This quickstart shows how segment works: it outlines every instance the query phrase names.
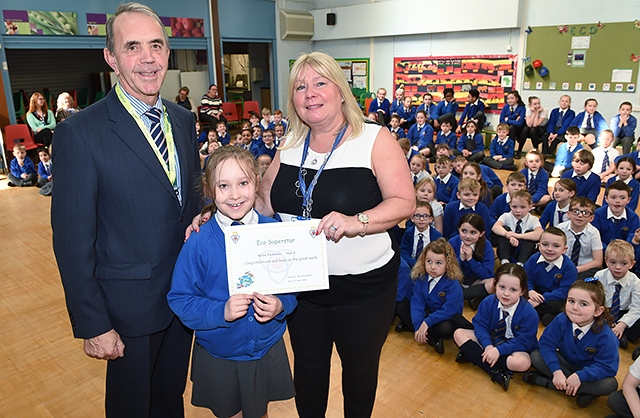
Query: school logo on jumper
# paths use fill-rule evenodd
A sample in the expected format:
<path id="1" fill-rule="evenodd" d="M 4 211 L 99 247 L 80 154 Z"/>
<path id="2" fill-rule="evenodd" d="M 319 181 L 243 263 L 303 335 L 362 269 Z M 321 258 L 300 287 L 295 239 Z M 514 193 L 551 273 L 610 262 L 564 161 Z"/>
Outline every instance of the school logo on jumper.
<path id="1" fill-rule="evenodd" d="M 254 277 L 252 273 L 248 271 L 244 273 L 244 275 L 239 278 L 238 278 L 236 287 L 237 289 L 241 289 L 247 287 L 248 287 L 254 283 Z"/>

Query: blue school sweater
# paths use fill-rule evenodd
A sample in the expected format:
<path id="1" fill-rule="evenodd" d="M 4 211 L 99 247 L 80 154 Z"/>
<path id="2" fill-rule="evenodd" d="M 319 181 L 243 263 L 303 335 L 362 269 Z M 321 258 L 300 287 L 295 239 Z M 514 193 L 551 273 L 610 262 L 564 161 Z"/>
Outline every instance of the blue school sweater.
<path id="1" fill-rule="evenodd" d="M 413 294 L 413 290 L 414 282 L 410 277 L 411 273 L 411 267 L 407 264 L 405 260 L 401 258 L 398 273 L 398 287 L 396 297 L 396 302 L 400 302 L 406 298 L 410 301 Z"/>
<path id="2" fill-rule="evenodd" d="M 31 174 L 37 174 L 37 172 L 33 162 L 28 156 L 25 156 L 24 161 L 24 165 L 20 166 L 16 158 L 12 159 L 10 163 L 10 170 L 11 174 L 17 178 L 21 178 L 22 173 Z"/>
<path id="3" fill-rule="evenodd" d="M 469 260 L 461 260 L 460 254 L 461 240 L 460 236 L 456 234 L 449 242 L 453 248 L 464 276 L 469 277 L 475 277 L 479 280 L 482 280 L 494 277 L 494 252 L 490 242 L 486 240 L 483 257 L 479 262 L 473 257 Z"/>
<path id="4" fill-rule="evenodd" d="M 557 206 L 558 202 L 552 199 L 545 208 L 544 212 L 540 218 L 540 222 L 543 229 L 546 229 L 547 227 L 556 226 L 560 223 L 568 219 L 565 212 L 563 219 L 559 222 L 554 223 L 555 215 L 557 210 Z"/>
<path id="5" fill-rule="evenodd" d="M 231 138 L 229 133 L 225 133 L 225 135 L 223 136 L 219 136 L 221 135 L 217 134 L 217 139 L 224 147 L 224 145 L 228 145 L 230 142 Z"/>
<path id="6" fill-rule="evenodd" d="M 569 127 L 575 116 L 575 112 L 569 108 L 565 110 L 563 116 L 561 120 L 561 125 L 557 130 L 556 127 L 560 114 L 560 107 L 553 109 L 550 114 L 547 126 L 546 132 L 550 134 L 551 133 L 556 133 L 559 137 L 565 134 L 568 127 Z"/>
<path id="7" fill-rule="evenodd" d="M 602 115 L 597 111 L 592 115 L 592 122 L 593 128 L 597 130 L 598 135 L 604 130 L 608 129 L 609 127 L 606 121 Z M 581 129 L 583 122 L 585 118 L 586 111 L 583 111 L 576 115 L 570 124 L 570 126 L 574 126 Z"/>
<path id="8" fill-rule="evenodd" d="M 517 307 L 511 318 L 511 331 L 514 335 L 514 337 L 497 346 L 500 356 L 505 355 L 509 355 L 515 352 L 530 352 L 537 348 L 538 317 L 535 310 L 527 300 L 521 296 Z M 492 334 L 495 335 L 500 318 L 499 302 L 495 294 L 483 299 L 479 306 L 476 314 L 473 318 L 474 332 L 480 344 L 484 347 L 493 344 Z"/>
<path id="9" fill-rule="evenodd" d="M 406 136 L 405 130 L 399 126 L 397 131 L 395 131 L 389 126 L 388 128 L 390 132 L 395 132 L 398 134 L 398 138 L 405 138 Z"/>
<path id="10" fill-rule="evenodd" d="M 407 134 L 407 137 L 410 141 L 412 146 L 417 146 L 419 150 L 424 149 L 433 142 L 433 128 L 426 122 L 421 128 L 416 124 L 412 125 Z"/>
<path id="11" fill-rule="evenodd" d="M 579 340 L 575 339 L 571 322 L 565 313 L 560 313 L 545 329 L 539 341 L 540 353 L 547 366 L 552 373 L 561 369 L 557 353 L 561 354 L 566 361 L 574 367 L 580 369 L 576 373 L 581 382 L 594 382 L 609 377 L 615 377 L 619 366 L 618 340 L 611 328 L 605 325 L 601 331 L 597 334 L 590 330 Z"/>
<path id="12" fill-rule="evenodd" d="M 457 314 L 462 314 L 464 301 L 463 297 L 462 288 L 459 282 L 450 279 L 444 274 L 435 286 L 433 290 L 429 293 L 428 277 L 420 277 L 415 280 L 411 302 L 411 316 L 415 331 L 418 330 L 423 321 L 430 327 L 443 321 L 452 319 Z M 425 312 L 427 308 L 432 313 L 425 318 Z"/>
<path id="13" fill-rule="evenodd" d="M 468 133 L 463 133 L 460 137 L 457 143 L 457 148 L 460 153 L 465 149 L 467 149 L 467 143 L 472 142 L 474 146 L 471 152 L 474 153 L 484 151 L 484 140 L 481 134 L 475 133 L 471 139 L 467 134 Z"/>
<path id="14" fill-rule="evenodd" d="M 434 116 L 432 114 L 433 119 L 437 119 L 441 116 L 450 113 L 455 117 L 459 106 L 457 102 L 453 101 L 447 103 L 444 99 L 438 103 Z"/>
<path id="15" fill-rule="evenodd" d="M 422 104 L 418 106 L 417 111 L 418 111 L 422 110 L 426 112 L 427 116 L 427 121 L 428 123 L 432 123 L 435 115 L 437 106 L 435 103 L 431 103 L 427 108 L 423 102 Z"/>
<path id="16" fill-rule="evenodd" d="M 451 150 L 456 148 L 457 137 L 453 131 L 451 131 L 447 134 L 445 135 L 441 130 L 437 135 L 435 141 L 435 145 L 443 144 L 447 144 Z"/>
<path id="17" fill-rule="evenodd" d="M 411 256 L 415 245 L 415 225 L 408 226 L 403 236 L 399 247 L 401 258 L 412 268 L 420 254 L 417 254 L 415 259 Z M 432 225 L 422 233 L 427 236 L 423 238 L 424 242 L 424 247 L 426 247 L 428 243 L 434 241 L 442 236 Z"/>
<path id="18" fill-rule="evenodd" d="M 511 126 L 522 126 L 525 122 L 526 110 L 525 106 L 517 105 L 512 113 L 509 105 L 505 103 L 500 115 L 500 123 L 505 123 Z"/>
<path id="19" fill-rule="evenodd" d="M 548 183 L 549 179 L 548 174 L 543 168 L 540 168 L 535 176 L 533 183 L 530 186 L 530 172 L 528 168 L 524 168 L 521 172 L 525 177 L 526 181 L 526 188 L 531 194 L 533 204 L 539 202 L 542 197 L 549 194 L 548 191 Z"/>
<path id="20" fill-rule="evenodd" d="M 474 104 L 467 103 L 464 108 L 461 116 L 458 123 L 459 125 L 463 125 L 468 119 L 473 119 L 478 112 L 485 113 L 485 105 L 482 101 L 478 99 Z M 482 126 L 478 126 L 478 130 L 484 129 Z"/>
<path id="21" fill-rule="evenodd" d="M 396 111 L 396 112 L 400 117 L 405 119 L 407 123 L 415 123 L 415 120 L 416 110 L 412 105 L 408 110 L 408 111 L 405 109 L 403 105 L 400 105 Z"/>
<path id="22" fill-rule="evenodd" d="M 448 203 L 452 200 L 457 200 L 456 196 L 452 194 L 453 190 L 457 190 L 457 187 L 460 180 L 452 174 L 447 183 L 443 183 L 439 177 L 433 178 L 436 185 L 436 196 L 437 200 L 443 202 Z"/>
<path id="23" fill-rule="evenodd" d="M 391 116 L 390 111 L 390 104 L 389 99 L 385 98 L 380 105 L 378 102 L 378 98 L 374 98 L 371 102 L 369 107 L 368 112 L 377 112 L 378 110 L 382 110 L 384 111 L 386 115 Z"/>
<path id="24" fill-rule="evenodd" d="M 556 153 L 556 158 L 555 162 L 554 167 L 562 167 L 565 169 L 570 169 L 572 166 L 572 161 L 574 156 L 576 152 L 584 148 L 582 144 L 577 144 L 575 148 L 571 151 L 568 150 L 568 143 L 565 142 L 558 145 Z"/>
<path id="25" fill-rule="evenodd" d="M 505 158 L 514 158 L 514 142 L 511 138 L 507 138 L 506 142 L 502 146 L 499 141 L 497 134 L 491 142 L 490 147 L 490 156 L 493 157 L 497 155 L 500 155 Z"/>
<path id="26" fill-rule="evenodd" d="M 398 109 L 401 107 L 403 107 L 403 101 L 399 101 L 395 99 L 391 102 L 390 109 L 391 115 L 396 114 L 398 113 Z"/>
<path id="27" fill-rule="evenodd" d="M 490 208 L 490 215 L 492 219 L 496 220 L 503 214 L 511 211 L 509 204 L 506 199 L 509 194 L 506 192 L 497 197 L 493 202 Z"/>
<path id="28" fill-rule="evenodd" d="M 626 126 L 620 127 L 618 126 L 620 122 L 620 115 L 618 114 L 612 118 L 610 124 L 610 128 L 613 132 L 615 138 L 631 137 L 635 137 L 635 130 L 637 126 L 637 119 L 633 115 L 629 115 L 628 121 Z"/>
<path id="29" fill-rule="evenodd" d="M 552 269 L 547 273 L 544 262 L 538 263 L 538 260 L 541 254 L 538 252 L 531 256 L 524 266 L 528 279 L 528 290 L 534 290 L 542 295 L 546 301 L 566 299 L 569 288 L 577 279 L 577 269 L 568 256 L 562 255 L 563 261 L 561 269 L 554 265 Z"/>
<path id="30" fill-rule="evenodd" d="M 626 242 L 628 237 L 633 235 L 640 225 L 640 223 L 638 215 L 627 207 L 625 209 L 626 215 L 626 219 L 622 218 L 616 224 L 613 218 L 607 220 L 608 207 L 601 207 L 595 211 L 594 219 L 591 223 L 595 228 L 599 230 L 603 244 L 603 250 L 606 250 L 607 245 L 614 239 L 620 239 Z"/>
<path id="31" fill-rule="evenodd" d="M 631 197 L 630 201 L 627 205 L 627 209 L 628 208 L 635 212 L 637 208 L 640 194 L 640 182 L 632 178 L 627 185 L 631 188 Z M 614 176 L 608 180 L 606 186 L 607 188 L 614 182 L 618 180 L 618 176 Z M 603 199 L 602 205 L 603 207 L 608 206 L 606 199 Z"/>
<path id="32" fill-rule="evenodd" d="M 463 216 L 468 213 L 476 213 L 482 217 L 485 225 L 486 237 L 490 240 L 490 232 L 494 223 L 491 219 L 488 208 L 485 204 L 478 202 L 475 207 L 475 211 L 470 208 L 459 210 L 460 200 L 451 200 L 445 207 L 443 218 L 443 237 L 449 239 L 457 235 L 458 235 L 458 223 L 460 219 Z"/>
<path id="33" fill-rule="evenodd" d="M 38 165 L 38 175 L 42 178 L 48 180 L 49 180 L 52 174 L 51 171 L 52 164 L 50 162 L 48 170 L 47 168 L 43 162 L 39 162 Z"/>
<path id="34" fill-rule="evenodd" d="M 591 172 L 588 179 L 583 176 L 579 176 L 573 177 L 574 170 L 572 169 L 564 172 L 561 178 L 569 178 L 573 180 L 576 184 L 576 196 L 583 196 L 588 198 L 595 203 L 600 191 L 600 187 L 601 181 L 599 176 Z"/>
<path id="35" fill-rule="evenodd" d="M 274 131 L 276 126 L 275 122 L 271 122 L 268 126 L 267 130 L 268 129 Z M 283 127 L 284 129 L 285 134 L 287 130 L 287 124 L 283 119 L 280 123 Z"/>

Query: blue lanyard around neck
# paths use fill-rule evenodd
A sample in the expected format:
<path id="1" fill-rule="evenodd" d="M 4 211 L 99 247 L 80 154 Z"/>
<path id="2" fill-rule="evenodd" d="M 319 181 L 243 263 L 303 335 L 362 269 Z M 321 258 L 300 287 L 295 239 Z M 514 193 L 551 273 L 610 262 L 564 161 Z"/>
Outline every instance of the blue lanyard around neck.
<path id="1" fill-rule="evenodd" d="M 309 131 L 305 140 L 302 157 L 300 165 L 297 186 L 301 193 L 302 201 L 303 217 L 310 220 L 313 202 L 312 195 L 316 184 L 330 157 L 341 141 L 348 127 L 348 123 L 347 122 L 337 136 L 329 153 L 326 155 L 322 164 L 314 176 L 308 188 L 305 181 L 306 169 L 303 167 L 309 151 L 311 130 Z"/>

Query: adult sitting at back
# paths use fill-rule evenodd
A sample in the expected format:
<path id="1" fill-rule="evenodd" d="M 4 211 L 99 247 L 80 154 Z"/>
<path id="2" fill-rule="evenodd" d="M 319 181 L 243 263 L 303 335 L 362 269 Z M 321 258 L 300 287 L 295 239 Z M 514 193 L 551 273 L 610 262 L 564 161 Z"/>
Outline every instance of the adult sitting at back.
<path id="1" fill-rule="evenodd" d="M 201 103 L 201 107 L 199 113 L 199 119 L 201 123 L 208 123 L 213 130 L 217 122 L 222 121 L 227 122 L 223 115 L 222 106 L 222 100 L 218 94 L 218 89 L 215 84 L 211 84 L 207 93 L 202 96 Z"/>
<path id="2" fill-rule="evenodd" d="M 29 109 L 27 115 L 27 123 L 34 133 L 36 143 L 40 143 L 47 147 L 51 145 L 53 132 L 56 125 L 56 121 L 53 113 L 47 106 L 45 97 L 39 92 L 32 93 L 30 100 Z"/>
<path id="3" fill-rule="evenodd" d="M 177 97 L 176 95 L 175 102 L 180 106 L 181 106 L 195 114 L 197 111 L 195 104 L 189 96 L 190 91 L 188 87 L 184 86 L 180 88 Z"/>
<path id="4" fill-rule="evenodd" d="M 76 107 L 73 99 L 71 95 L 67 92 L 63 92 L 58 95 L 57 102 L 57 106 L 55 116 L 56 122 L 59 123 L 66 119 L 80 110 L 80 108 Z"/>
<path id="5" fill-rule="evenodd" d="M 393 245 L 389 230 L 414 212 L 415 198 L 406 161 L 401 149 L 385 127 L 375 124 L 366 124 L 339 65 L 327 54 L 315 52 L 302 56 L 295 62 L 290 72 L 289 99 L 290 130 L 264 177 L 256 207 L 259 212 L 270 216 L 278 213 L 283 221 L 291 221 L 299 217 L 320 219 L 317 229 L 327 237 L 330 290 L 300 292 L 298 308 L 288 319 L 290 337 L 295 359 L 294 376 L 298 414 L 303 417 L 326 415 L 332 349 L 335 342 L 342 364 L 342 383 L 344 399 L 344 415 L 348 417 L 370 417 L 375 400 L 380 353 L 390 327 L 394 312 L 399 253 Z"/>

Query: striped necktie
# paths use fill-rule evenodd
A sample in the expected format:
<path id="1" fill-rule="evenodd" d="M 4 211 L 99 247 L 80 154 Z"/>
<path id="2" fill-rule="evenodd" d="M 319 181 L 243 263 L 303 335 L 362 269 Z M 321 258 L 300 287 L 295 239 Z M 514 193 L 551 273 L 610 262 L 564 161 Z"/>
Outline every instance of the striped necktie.
<path id="1" fill-rule="evenodd" d="M 536 190 L 535 189 L 535 175 L 532 173 L 531 172 L 528 186 L 528 190 L 531 195 L 534 195 Z"/>
<path id="2" fill-rule="evenodd" d="M 588 117 L 586 123 L 586 128 L 587 130 L 591 130 L 593 129 L 592 116 L 593 115 L 588 115 Z"/>
<path id="3" fill-rule="evenodd" d="M 164 162 L 168 166 L 169 161 L 168 156 L 168 151 L 165 138 L 160 121 L 161 119 L 161 110 L 153 107 L 147 111 L 143 114 L 148 117 L 151 122 L 150 133 Z"/>
<path id="4" fill-rule="evenodd" d="M 229 225 L 233 226 L 244 225 L 244 223 L 242 223 L 244 222 L 234 221 Z"/>
<path id="5" fill-rule="evenodd" d="M 560 111 L 558 117 L 558 119 L 556 123 L 555 128 L 558 129 L 562 127 L 562 120 L 564 116 L 564 111 Z"/>
<path id="6" fill-rule="evenodd" d="M 602 173 L 606 172 L 609 167 L 610 163 L 609 157 L 608 154 L 608 150 L 603 151 L 605 152 L 601 169 L 601 173 Z"/>
<path id="7" fill-rule="evenodd" d="M 557 212 L 558 216 L 558 224 L 563 222 L 563 218 L 565 214 L 565 212 L 560 210 Z"/>
<path id="8" fill-rule="evenodd" d="M 418 234 L 418 239 L 416 247 L 415 259 L 419 259 L 418 258 L 423 250 L 424 245 L 424 241 L 423 239 L 424 235 L 421 233 Z"/>
<path id="9" fill-rule="evenodd" d="M 507 341 L 506 334 L 506 319 L 509 315 L 508 311 L 502 310 L 502 319 L 499 320 L 497 327 L 495 331 L 494 346 L 498 346 L 506 341 Z"/>
<path id="10" fill-rule="evenodd" d="M 571 253 L 571 261 L 577 266 L 578 264 L 581 247 L 580 240 L 581 235 L 582 237 L 582 233 L 580 233 L 576 234 L 572 232 L 574 234 L 575 240 L 573 244 L 572 250 Z"/>
<path id="11" fill-rule="evenodd" d="M 575 329 L 574 334 L 574 341 L 578 342 L 579 337 L 582 332 L 580 329 Z"/>
<path id="12" fill-rule="evenodd" d="M 522 232 L 522 220 L 518 220 L 516 224 L 515 231 L 516 234 L 521 234 Z"/>
<path id="13" fill-rule="evenodd" d="M 616 283 L 615 286 L 615 290 L 612 298 L 612 302 L 610 312 L 615 322 L 619 321 L 620 309 L 620 291 L 622 286 L 618 283 Z"/>

